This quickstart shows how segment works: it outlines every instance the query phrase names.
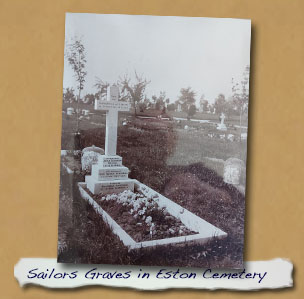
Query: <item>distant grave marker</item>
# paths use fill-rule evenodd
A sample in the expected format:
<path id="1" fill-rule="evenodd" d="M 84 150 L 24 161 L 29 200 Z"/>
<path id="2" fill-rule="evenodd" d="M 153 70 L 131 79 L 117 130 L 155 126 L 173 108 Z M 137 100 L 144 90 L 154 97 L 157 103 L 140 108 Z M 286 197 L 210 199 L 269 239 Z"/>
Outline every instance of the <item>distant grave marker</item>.
<path id="1" fill-rule="evenodd" d="M 74 112 L 74 108 L 70 107 L 68 108 L 67 109 L 67 115 L 71 116 L 71 114 L 72 116 Z"/>
<path id="2" fill-rule="evenodd" d="M 220 117 L 221 121 L 221 122 L 217 127 L 217 129 L 222 131 L 226 131 L 227 129 L 226 124 L 225 126 L 224 121 L 226 117 L 224 113 L 221 113 Z"/>
<path id="3" fill-rule="evenodd" d="M 243 161 L 239 159 L 235 158 L 230 158 L 226 160 L 224 164 L 224 173 L 223 178 L 224 176 L 224 182 L 229 183 L 227 184 L 239 185 L 240 183 L 241 175 L 245 168 L 245 165 Z"/>

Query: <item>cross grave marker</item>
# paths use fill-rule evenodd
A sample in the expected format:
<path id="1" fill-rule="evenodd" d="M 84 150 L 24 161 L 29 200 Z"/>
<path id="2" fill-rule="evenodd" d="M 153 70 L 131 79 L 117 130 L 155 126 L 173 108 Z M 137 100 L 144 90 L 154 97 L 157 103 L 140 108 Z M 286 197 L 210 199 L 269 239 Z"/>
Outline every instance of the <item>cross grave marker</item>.
<path id="1" fill-rule="evenodd" d="M 105 101 L 100 100 L 95 102 L 95 110 L 107 110 L 106 119 L 106 130 L 105 151 L 105 155 L 112 156 L 116 155 L 117 143 L 117 137 L 118 115 L 118 111 L 130 111 L 130 104 L 126 102 L 122 102 L 118 100 L 119 98 L 119 89 L 117 85 L 113 85 L 108 88 L 107 96 L 107 100 Z"/>
<path id="2" fill-rule="evenodd" d="M 95 110 L 106 110 L 106 126 L 105 149 L 105 155 L 100 155 L 98 158 L 98 163 L 92 165 L 91 175 L 85 176 L 85 181 L 89 190 L 94 194 L 118 193 L 127 190 L 134 191 L 134 181 L 128 178 L 129 170 L 128 168 L 122 165 L 122 157 L 116 155 L 117 143 L 118 111 L 129 111 L 130 107 L 130 103 L 119 101 L 119 88 L 115 85 L 111 85 L 107 91 L 107 100 L 95 100 Z"/>
<path id="3" fill-rule="evenodd" d="M 224 113 L 222 112 L 220 116 L 221 122 L 217 127 L 217 129 L 223 131 L 227 131 L 227 128 L 225 124 L 224 125 L 224 121 L 226 117 Z"/>

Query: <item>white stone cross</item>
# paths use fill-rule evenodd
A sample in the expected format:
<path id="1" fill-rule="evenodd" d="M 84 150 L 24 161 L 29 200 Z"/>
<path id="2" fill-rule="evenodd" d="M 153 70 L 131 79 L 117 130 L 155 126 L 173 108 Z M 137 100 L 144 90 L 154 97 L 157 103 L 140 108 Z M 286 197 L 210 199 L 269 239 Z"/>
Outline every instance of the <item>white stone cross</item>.
<path id="1" fill-rule="evenodd" d="M 119 90 L 118 86 L 114 84 L 107 89 L 107 101 L 101 100 L 96 100 L 94 108 L 96 110 L 107 110 L 106 119 L 106 128 L 105 151 L 105 156 L 115 156 L 117 147 L 117 137 L 118 115 L 118 111 L 130 111 L 130 104 L 126 102 L 119 101 Z"/>
<path id="2" fill-rule="evenodd" d="M 220 116 L 222 126 L 224 123 L 225 118 L 226 118 L 224 113 L 222 112 Z"/>

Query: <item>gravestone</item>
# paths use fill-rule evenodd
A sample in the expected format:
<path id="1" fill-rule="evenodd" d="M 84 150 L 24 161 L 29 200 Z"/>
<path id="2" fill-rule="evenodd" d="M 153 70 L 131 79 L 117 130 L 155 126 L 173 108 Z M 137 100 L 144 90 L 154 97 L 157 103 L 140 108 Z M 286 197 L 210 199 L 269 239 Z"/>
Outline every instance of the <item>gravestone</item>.
<path id="1" fill-rule="evenodd" d="M 68 108 L 67 109 L 67 115 L 71 115 L 69 116 L 73 115 L 74 111 L 74 108 L 70 107 Z"/>
<path id="2" fill-rule="evenodd" d="M 227 184 L 239 185 L 241 180 L 241 176 L 242 174 L 245 170 L 245 165 L 243 161 L 239 159 L 235 158 L 230 158 L 226 160 L 224 164 L 224 171 L 223 176 L 224 182 L 229 183 Z"/>
<path id="3" fill-rule="evenodd" d="M 247 140 L 247 133 L 241 133 L 241 140 Z"/>
<path id="4" fill-rule="evenodd" d="M 84 148 L 82 151 L 82 155 L 81 160 L 82 170 L 87 172 L 91 172 L 92 165 L 97 163 L 98 162 L 98 158 L 99 156 L 104 154 L 104 150 L 101 148 L 97 147 L 93 145 L 94 146 Z"/>
<path id="5" fill-rule="evenodd" d="M 220 117 L 221 121 L 221 122 L 217 127 L 217 129 L 222 131 L 226 131 L 227 129 L 226 125 L 224 123 L 225 118 L 226 118 L 224 114 L 225 113 L 221 113 Z"/>
<path id="6" fill-rule="evenodd" d="M 134 181 L 128 178 L 129 169 L 122 165 L 122 158 L 116 154 L 117 142 L 118 112 L 121 111 L 129 111 L 130 107 L 130 103 L 119 101 L 119 88 L 115 85 L 111 85 L 107 91 L 107 100 L 95 100 L 95 110 L 106 110 L 106 128 L 105 155 L 99 155 L 97 163 L 92 165 L 92 170 L 91 175 L 85 177 L 85 183 L 92 194 L 104 194 L 119 193 L 128 190 L 134 191 Z"/>
<path id="7" fill-rule="evenodd" d="M 61 150 L 61 156 L 67 156 L 67 150 Z"/>
<path id="8" fill-rule="evenodd" d="M 82 112 L 84 116 L 88 116 L 89 114 L 89 110 L 83 109 Z"/>
<path id="9" fill-rule="evenodd" d="M 235 139 L 235 136 L 232 134 L 228 134 L 227 136 L 227 140 L 231 141 L 232 143 Z"/>
<path id="10" fill-rule="evenodd" d="M 182 111 L 182 107 L 180 103 L 178 103 L 177 107 L 177 111 L 180 112 Z"/>

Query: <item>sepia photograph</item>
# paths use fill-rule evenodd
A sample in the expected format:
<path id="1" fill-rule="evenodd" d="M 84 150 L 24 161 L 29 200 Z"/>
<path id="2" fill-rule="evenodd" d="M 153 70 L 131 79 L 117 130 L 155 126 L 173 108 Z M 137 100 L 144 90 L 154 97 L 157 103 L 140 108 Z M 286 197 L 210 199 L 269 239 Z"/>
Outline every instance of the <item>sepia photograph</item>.
<path id="1" fill-rule="evenodd" d="M 243 267 L 246 174 L 250 60 L 251 20 L 242 19 L 130 15 L 114 15 L 67 13 L 65 27 L 60 176 L 57 262 L 62 263 L 228 268 L 239 269 Z"/>

